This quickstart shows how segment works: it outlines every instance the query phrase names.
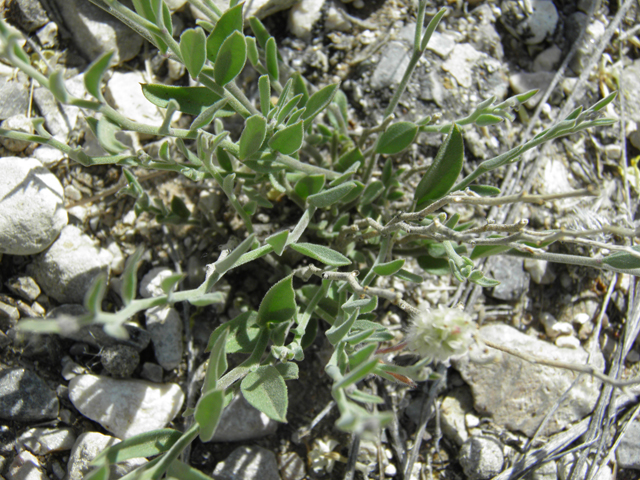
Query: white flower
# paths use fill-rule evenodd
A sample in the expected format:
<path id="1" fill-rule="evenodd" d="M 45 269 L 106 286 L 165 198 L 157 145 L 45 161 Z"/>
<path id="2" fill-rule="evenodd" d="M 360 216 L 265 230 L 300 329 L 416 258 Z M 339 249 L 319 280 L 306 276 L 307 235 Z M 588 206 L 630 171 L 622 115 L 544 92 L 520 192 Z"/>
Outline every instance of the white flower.
<path id="1" fill-rule="evenodd" d="M 408 349 L 424 358 L 429 358 L 436 361 L 445 361 L 452 357 L 464 354 L 472 343 L 476 326 L 469 315 L 459 308 L 452 308 L 440 306 L 436 309 L 431 309 L 424 303 L 419 306 L 419 312 L 412 317 L 410 326 L 406 336 Z"/>
<path id="2" fill-rule="evenodd" d="M 341 454 L 332 451 L 340 443 L 330 438 L 326 440 L 320 439 L 316 439 L 313 444 L 313 449 L 307 454 L 311 463 L 311 467 L 314 472 L 319 473 L 325 470 L 330 473 L 334 467 L 335 461 L 341 459 Z"/>

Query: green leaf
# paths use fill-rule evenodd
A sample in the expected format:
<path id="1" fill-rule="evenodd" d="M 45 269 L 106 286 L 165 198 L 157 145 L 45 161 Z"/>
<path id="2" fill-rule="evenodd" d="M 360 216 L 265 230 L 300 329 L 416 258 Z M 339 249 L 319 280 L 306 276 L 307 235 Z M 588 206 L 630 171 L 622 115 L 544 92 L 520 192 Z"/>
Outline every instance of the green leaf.
<path id="1" fill-rule="evenodd" d="M 500 282 L 494 279 L 484 276 L 480 270 L 474 270 L 470 275 L 468 279 L 472 282 L 486 288 L 494 287 L 500 284 Z"/>
<path id="2" fill-rule="evenodd" d="M 399 271 L 400 271 L 404 264 L 405 263 L 405 259 L 397 259 L 390 262 L 380 264 L 373 267 L 374 272 L 379 275 L 386 276 L 393 275 Z"/>
<path id="3" fill-rule="evenodd" d="M 234 267 L 242 255 L 250 249 L 255 239 L 255 235 L 251 234 L 226 257 L 215 262 L 216 273 L 221 275 L 230 269 Z"/>
<path id="4" fill-rule="evenodd" d="M 603 263 L 617 269 L 635 269 L 640 268 L 640 258 L 636 257 L 629 253 L 620 251 L 609 255 L 602 260 L 602 264 Z M 630 247 L 635 251 L 640 252 L 640 246 Z"/>
<path id="5" fill-rule="evenodd" d="M 179 45 L 185 66 L 192 78 L 196 79 L 200 73 L 206 60 L 206 36 L 203 29 L 198 27 L 194 29 L 188 29 L 184 30 L 180 37 L 180 43 Z"/>
<path id="6" fill-rule="evenodd" d="M 502 191 L 498 188 L 493 186 L 485 185 L 473 185 L 466 188 L 468 188 L 473 192 L 481 196 L 486 197 L 499 195 Z"/>
<path id="7" fill-rule="evenodd" d="M 315 117 L 323 111 L 331 102 L 338 88 L 338 84 L 331 84 L 314 93 L 309 99 L 306 104 L 306 109 L 303 117 L 305 130 L 307 129 Z"/>
<path id="8" fill-rule="evenodd" d="M 256 114 L 246 119 L 245 127 L 241 135 L 239 142 L 239 159 L 243 160 L 257 152 L 260 148 L 266 137 L 267 125 L 266 119 L 261 114 Z"/>
<path id="9" fill-rule="evenodd" d="M 401 280 L 410 282 L 415 283 L 422 283 L 425 279 L 419 275 L 415 274 L 404 269 L 400 269 L 396 274 L 393 275 L 397 278 L 401 279 Z"/>
<path id="10" fill-rule="evenodd" d="M 375 333 L 370 337 L 369 336 L 369 341 L 376 342 L 378 343 L 388 341 L 394 338 L 394 336 L 387 328 L 380 324 L 372 321 L 366 320 L 357 320 L 351 329 L 351 333 L 356 334 L 368 330 L 373 329 Z"/>
<path id="11" fill-rule="evenodd" d="M 385 187 L 387 187 L 391 186 L 391 181 L 393 174 L 393 162 L 391 158 L 387 158 L 387 159 L 383 168 L 383 170 L 381 180 Z"/>
<path id="12" fill-rule="evenodd" d="M 161 287 L 164 293 L 167 294 L 174 290 L 178 283 L 188 275 L 185 273 L 175 273 L 163 278 L 161 282 Z"/>
<path id="13" fill-rule="evenodd" d="M 507 246 L 501 245 L 476 245 L 469 256 L 473 260 L 494 255 L 510 250 L 511 248 Z"/>
<path id="14" fill-rule="evenodd" d="M 52 72 L 49 76 L 49 88 L 51 92 L 54 96 L 59 102 L 64 104 L 68 103 L 70 95 L 67 90 L 65 85 L 64 74 L 63 70 L 59 69 Z"/>
<path id="15" fill-rule="evenodd" d="M 94 466 L 114 464 L 134 458 L 148 457 L 160 454 L 168 450 L 181 436 L 181 432 L 171 429 L 161 429 L 139 434 L 124 440 L 104 450 L 90 462 Z"/>
<path id="16" fill-rule="evenodd" d="M 503 122 L 504 118 L 496 115 L 490 114 L 480 114 L 475 121 L 475 124 L 479 127 L 494 125 Z"/>
<path id="17" fill-rule="evenodd" d="M 219 51 L 214 67 L 214 79 L 218 85 L 223 86 L 232 81 L 243 69 L 246 61 L 246 44 L 243 33 L 235 30 L 223 43 Z"/>
<path id="18" fill-rule="evenodd" d="M 608 96 L 603 99 L 599 101 L 588 109 L 587 112 L 596 112 L 601 110 L 604 108 L 615 99 L 617 95 L 617 91 L 611 92 Z"/>
<path id="19" fill-rule="evenodd" d="M 268 115 L 272 107 L 271 100 L 271 89 L 269 77 L 268 75 L 262 75 L 259 79 L 258 83 L 259 89 L 260 103 L 261 111 L 264 116 Z"/>
<path id="20" fill-rule="evenodd" d="M 212 390 L 202 395 L 195 408 L 194 419 L 199 424 L 199 434 L 201 441 L 206 442 L 210 441 L 214 435 L 222 414 L 224 406 L 224 390 Z"/>
<path id="21" fill-rule="evenodd" d="M 264 326 L 271 322 L 279 323 L 289 320 L 294 314 L 296 309 L 295 294 L 292 285 L 292 276 L 290 275 L 273 285 L 265 295 L 259 307 L 258 314 L 257 325 Z"/>
<path id="22" fill-rule="evenodd" d="M 293 83 L 293 95 L 303 94 L 302 99 L 300 103 L 300 107 L 304 107 L 309 99 L 309 95 L 305 80 L 300 73 L 296 72 L 292 75 Z"/>
<path id="23" fill-rule="evenodd" d="M 342 266 L 351 265 L 351 261 L 345 256 L 326 246 L 307 243 L 298 243 L 289 245 L 291 248 L 298 252 L 321 262 L 327 265 L 337 267 Z"/>
<path id="24" fill-rule="evenodd" d="M 266 238 L 265 242 L 273 247 L 275 253 L 279 256 L 281 256 L 284 250 L 290 232 L 288 230 L 284 230 L 280 232 L 272 235 Z"/>
<path id="25" fill-rule="evenodd" d="M 418 126 L 411 122 L 398 122 L 388 127 L 381 137 L 376 148 L 376 153 L 389 155 L 396 154 L 406 149 L 414 140 L 418 131 Z"/>
<path id="26" fill-rule="evenodd" d="M 87 310 L 94 315 L 102 311 L 101 306 L 107 287 L 107 275 L 103 272 L 98 275 L 93 282 L 86 293 L 84 299 L 84 305 Z"/>
<path id="27" fill-rule="evenodd" d="M 360 298 L 354 300 L 348 301 L 341 306 L 342 310 L 344 310 L 347 314 L 352 315 L 356 310 L 364 307 L 370 302 L 370 298 Z"/>
<path id="28" fill-rule="evenodd" d="M 228 102 L 227 98 L 223 98 L 204 110 L 194 119 L 189 128 L 191 130 L 197 130 L 207 126 L 211 123 L 218 112 L 223 113 L 219 116 L 226 116 L 230 114 L 230 112 L 222 110 Z"/>
<path id="29" fill-rule="evenodd" d="M 360 364 L 346 375 L 339 381 L 334 384 L 332 388 L 333 391 L 340 389 L 346 388 L 358 382 L 364 378 L 375 369 L 375 368 L 379 363 L 379 359 L 376 356 Z"/>
<path id="30" fill-rule="evenodd" d="M 278 124 L 283 123 L 285 119 L 298 104 L 302 98 L 302 94 L 298 94 L 292 98 L 281 108 L 277 114 L 276 121 Z"/>
<path id="31" fill-rule="evenodd" d="M 259 367 L 254 371 L 248 374 L 241 382 L 241 390 L 244 397 L 250 404 L 273 420 L 286 423 L 286 416 L 288 405 L 287 387 L 282 376 L 274 366 L 268 365 Z"/>
<path id="32" fill-rule="evenodd" d="M 319 193 L 324 185 L 325 180 L 325 176 L 321 174 L 315 175 L 309 175 L 304 177 L 298 181 L 295 185 L 294 189 L 295 193 L 299 195 L 303 200 L 307 199 L 309 195 L 313 195 Z"/>
<path id="33" fill-rule="evenodd" d="M 271 37 L 268 31 L 259 19 L 253 16 L 248 19 L 249 21 L 250 27 L 254 34 L 260 46 L 264 49 L 268 40 Z"/>
<path id="34" fill-rule="evenodd" d="M 84 480 L 109 480 L 109 467 L 106 463 L 99 468 L 91 470 L 84 478 Z"/>
<path id="35" fill-rule="evenodd" d="M 311 206 L 318 208 L 323 208 L 328 207 L 339 201 L 349 193 L 356 185 L 354 182 L 347 182 L 319 193 L 307 197 L 307 203 Z"/>
<path id="36" fill-rule="evenodd" d="M 110 120 L 106 115 L 101 116 L 96 125 L 96 136 L 101 146 L 108 152 L 112 154 L 118 154 L 128 149 L 128 147 L 119 141 L 116 137 L 116 133 L 120 132 L 121 128 Z"/>
<path id="37" fill-rule="evenodd" d="M 137 273 L 144 251 L 143 247 L 138 247 L 132 255 L 128 258 L 123 272 L 121 278 L 121 290 L 120 295 L 125 306 L 131 303 L 131 302 L 135 297 L 137 289 Z"/>
<path id="38" fill-rule="evenodd" d="M 152 103 L 161 108 L 166 108 L 171 100 L 175 100 L 181 112 L 191 115 L 199 115 L 221 99 L 222 98 L 206 87 L 193 87 L 171 86 L 156 84 L 142 84 L 143 95 Z M 232 110 L 223 110 L 227 116 L 234 113 Z"/>
<path id="39" fill-rule="evenodd" d="M 297 364 L 292 362 L 285 363 L 280 363 L 274 366 L 283 378 L 285 380 L 296 380 L 299 376 L 299 368 Z"/>
<path id="40" fill-rule="evenodd" d="M 367 404 L 382 404 L 386 402 L 379 396 L 363 392 L 359 390 L 352 390 L 354 391 L 347 392 L 347 396 L 353 400 L 359 402 Z"/>
<path id="41" fill-rule="evenodd" d="M 359 202 L 361 206 L 368 205 L 375 201 L 385 189 L 384 185 L 380 180 L 375 180 L 367 185 L 365 189 Z"/>
<path id="42" fill-rule="evenodd" d="M 221 47 L 226 39 L 235 32 L 242 32 L 243 26 L 243 15 L 242 11 L 243 5 L 241 4 L 228 10 L 220 17 L 211 33 L 206 41 L 206 48 L 207 58 L 213 62 L 215 62 L 219 54 Z"/>
<path id="43" fill-rule="evenodd" d="M 114 50 L 112 50 L 102 54 L 90 64 L 84 74 L 83 79 L 86 90 L 95 98 L 104 103 L 104 98 L 101 89 L 101 82 L 104 75 L 111 63 L 114 54 Z"/>
<path id="44" fill-rule="evenodd" d="M 253 351 L 257 337 L 260 332 L 256 325 L 257 317 L 257 312 L 253 311 L 247 311 L 239 315 L 233 319 L 221 325 L 211 334 L 207 347 L 205 351 L 210 351 L 224 332 L 228 331 L 226 347 L 226 353 L 250 353 Z"/>
<path id="45" fill-rule="evenodd" d="M 212 390 L 216 389 L 218 379 L 224 374 L 228 366 L 226 355 L 226 345 L 229 331 L 228 327 L 223 329 L 216 339 L 211 350 L 204 381 L 202 387 L 202 392 L 207 393 Z"/>
<path id="46" fill-rule="evenodd" d="M 449 134 L 440 148 L 432 164 L 426 172 L 417 187 L 414 196 L 417 210 L 423 203 L 434 201 L 446 195 L 454 184 L 461 171 L 464 158 L 464 148 L 462 135 L 457 125 L 454 123 Z"/>
<path id="47" fill-rule="evenodd" d="M 531 98 L 536 95 L 539 91 L 538 89 L 534 89 L 529 91 L 522 94 L 516 95 L 516 98 L 519 103 L 524 103 Z"/>
<path id="48" fill-rule="evenodd" d="M 339 172 L 345 172 L 353 165 L 357 162 L 361 162 L 364 158 L 364 156 L 359 148 L 356 147 L 351 150 L 347 151 L 345 154 L 341 155 L 337 162 L 335 166 L 335 170 Z"/>
<path id="49" fill-rule="evenodd" d="M 304 136 L 303 122 L 301 121 L 293 125 L 287 127 L 275 133 L 268 143 L 270 147 L 285 155 L 291 155 L 301 148 Z"/>
<path id="50" fill-rule="evenodd" d="M 265 54 L 266 52 L 266 62 L 267 70 L 271 79 L 275 82 L 277 82 L 279 78 L 278 59 L 278 55 L 276 42 L 273 37 L 269 37 L 266 43 Z"/>
<path id="51" fill-rule="evenodd" d="M 245 37 L 247 47 L 247 55 L 248 59 L 253 67 L 257 67 L 260 63 L 258 50 L 256 40 L 254 37 L 249 36 Z"/>
<path id="52" fill-rule="evenodd" d="M 361 195 L 365 188 L 364 184 L 357 180 L 353 181 L 356 186 L 339 201 L 343 204 L 347 204 L 357 199 Z"/>
<path id="53" fill-rule="evenodd" d="M 193 296 L 188 299 L 190 304 L 199 307 L 203 307 L 208 306 L 214 304 L 220 304 L 224 305 L 226 297 L 222 292 L 210 292 L 197 296 Z"/>
<path id="54" fill-rule="evenodd" d="M 424 255 L 417 258 L 419 266 L 424 270 L 429 273 L 440 276 L 448 274 L 450 270 L 449 263 L 448 259 L 444 258 L 435 258 L 429 255 Z"/>

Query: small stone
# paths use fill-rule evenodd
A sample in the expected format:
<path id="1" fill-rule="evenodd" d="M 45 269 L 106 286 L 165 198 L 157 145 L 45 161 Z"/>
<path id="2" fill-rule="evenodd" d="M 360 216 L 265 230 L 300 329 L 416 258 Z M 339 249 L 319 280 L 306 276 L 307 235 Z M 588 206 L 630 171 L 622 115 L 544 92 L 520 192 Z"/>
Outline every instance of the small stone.
<path id="1" fill-rule="evenodd" d="M 35 301 L 41 292 L 40 288 L 32 277 L 28 276 L 17 276 L 9 279 L 5 284 L 10 291 L 28 301 Z"/>
<path id="2" fill-rule="evenodd" d="M 581 345 L 580 340 L 572 335 L 563 335 L 556 338 L 555 343 L 559 348 L 578 349 Z"/>
<path id="3" fill-rule="evenodd" d="M 459 461 L 465 473 L 470 480 L 484 480 L 489 479 L 501 472 L 504 462 L 504 457 L 501 444 L 496 440 L 492 438 L 482 437 L 472 437 L 463 444 L 460 450 L 459 457 Z"/>
<path id="4" fill-rule="evenodd" d="M 557 480 L 557 470 L 556 463 L 552 461 L 543 463 L 543 464 L 525 476 L 525 480 Z"/>
<path id="5" fill-rule="evenodd" d="M 524 93 L 534 89 L 537 89 L 544 93 L 552 81 L 555 75 L 553 72 L 535 72 L 531 73 L 525 72 L 519 72 L 509 76 L 509 83 L 515 93 L 518 94 Z M 540 100 L 541 95 L 537 94 L 525 102 L 525 106 L 530 109 L 534 109 Z"/>
<path id="6" fill-rule="evenodd" d="M 42 6 L 39 0 L 8 0 L 6 7 L 7 10 L 5 14 L 8 19 L 30 34 L 31 33 L 46 24 L 49 20 L 46 12 Z"/>
<path id="7" fill-rule="evenodd" d="M 53 135 L 66 141 L 73 130 L 77 127 L 79 118 L 81 113 L 79 108 L 73 106 L 60 104 L 53 95 L 50 90 L 43 87 L 36 87 L 33 93 L 33 98 L 41 115 L 44 119 L 47 130 Z M 86 98 L 86 91 L 84 87 L 82 75 L 78 75 L 65 81 L 65 85 L 69 93 L 79 98 Z"/>
<path id="8" fill-rule="evenodd" d="M 529 259 L 524 259 L 524 268 L 530 275 L 533 282 L 537 284 L 544 285 L 551 284 L 555 280 L 556 276 L 548 261 L 527 258 Z"/>
<path id="9" fill-rule="evenodd" d="M 343 14 L 341 10 L 332 5 L 330 5 L 326 12 L 325 16 L 324 27 L 326 31 L 337 31 L 348 32 L 352 29 L 352 25 L 349 21 Z"/>
<path id="10" fill-rule="evenodd" d="M 398 84 L 401 80 L 408 65 L 410 60 L 410 54 L 408 48 L 403 42 L 395 41 L 390 41 L 384 49 L 379 62 L 371 76 L 370 83 L 372 89 L 379 90 L 394 85 Z"/>
<path id="11" fill-rule="evenodd" d="M 320 19 L 325 0 L 302 0 L 295 4 L 289 11 L 289 30 L 297 37 L 307 40 L 311 39 L 311 35 L 314 24 Z"/>
<path id="12" fill-rule="evenodd" d="M 450 73 L 455 79 L 460 86 L 467 88 L 471 87 L 473 69 L 480 59 L 487 56 L 481 52 L 477 51 L 474 47 L 469 44 L 457 44 L 449 56 L 448 60 L 442 64 L 442 69 Z"/>
<path id="13" fill-rule="evenodd" d="M 445 436 L 460 446 L 469 438 L 466 423 L 466 415 L 473 410 L 473 399 L 467 387 L 462 387 L 452 390 L 442 402 L 441 413 L 442 430 Z"/>
<path id="14" fill-rule="evenodd" d="M 0 123 L 0 127 L 9 130 L 31 134 L 33 133 L 33 126 L 30 120 L 25 115 L 15 115 L 4 120 Z M 17 140 L 6 137 L 0 137 L 0 142 L 9 152 L 18 153 L 24 151 L 32 143 L 27 141 Z"/>
<path id="15" fill-rule="evenodd" d="M 555 71 L 561 60 L 562 56 L 562 50 L 558 46 L 554 45 L 537 55 L 533 63 L 532 69 L 534 72 L 547 71 Z"/>
<path id="16" fill-rule="evenodd" d="M 161 286 L 162 281 L 175 273 L 171 270 L 165 267 L 155 267 L 144 275 L 140 283 L 139 291 L 141 296 L 145 298 L 150 298 L 166 294 L 165 293 Z"/>
<path id="17" fill-rule="evenodd" d="M 87 373 L 85 369 L 81 366 L 73 361 L 70 356 L 65 356 L 62 360 L 63 367 L 61 373 L 62 377 L 66 380 L 69 381 L 79 375 Z"/>
<path id="18" fill-rule="evenodd" d="M 283 480 L 303 480 L 306 476 L 305 464 L 298 454 L 294 452 L 286 452 L 288 453 L 279 454 L 277 458 L 279 470 Z"/>
<path id="19" fill-rule="evenodd" d="M 50 168 L 57 165 L 59 163 L 65 158 L 65 154 L 59 150 L 54 148 L 47 145 L 42 145 L 33 150 L 32 156 L 43 164 L 46 168 Z"/>
<path id="20" fill-rule="evenodd" d="M 213 473 L 217 480 L 280 480 L 276 458 L 273 452 L 264 448 L 256 446 L 243 446 L 236 449 L 224 460 L 217 464 Z"/>
<path id="21" fill-rule="evenodd" d="M 604 23 L 598 20 L 595 20 L 586 27 L 585 34 L 573 58 L 570 63 L 570 66 L 576 75 L 580 75 L 588 65 L 593 54 L 593 49 L 598 45 L 605 33 L 606 27 Z"/>
<path id="22" fill-rule="evenodd" d="M 29 107 L 29 77 L 21 71 L 15 75 L 11 74 L 4 74 L 0 75 L 0 119 L 3 120 L 16 115 L 22 115 L 26 114 Z"/>
<path id="23" fill-rule="evenodd" d="M 557 322 L 550 328 L 551 334 L 549 335 L 553 338 L 564 335 L 572 335 L 575 333 L 573 327 L 570 323 L 564 322 Z"/>
<path id="24" fill-rule="evenodd" d="M 10 305 L 0 301 L 0 325 L 6 329 L 14 326 L 20 318 L 20 313 L 16 306 Z"/>
<path id="25" fill-rule="evenodd" d="M 247 19 L 253 16 L 262 19 L 275 13 L 289 8 L 295 4 L 298 0 L 251 0 L 244 10 L 244 18 Z M 193 16 L 197 19 L 210 20 L 203 13 L 192 5 L 190 7 Z M 214 0 L 215 4 L 224 11 L 229 7 L 229 2 L 226 0 Z"/>
<path id="26" fill-rule="evenodd" d="M 498 299 L 508 301 L 516 301 L 528 290 L 530 281 L 529 275 L 523 270 L 523 260 L 512 257 L 497 257 L 491 271 L 494 278 L 502 283 L 493 288 L 491 296 Z"/>
<path id="27" fill-rule="evenodd" d="M 176 81 L 183 77 L 186 72 L 186 68 L 184 64 L 170 58 L 167 61 L 167 68 L 169 77 L 172 81 Z"/>
<path id="28" fill-rule="evenodd" d="M 3 174 L 0 178 L 0 253 L 15 255 L 30 255 L 41 252 L 54 241 L 67 222 L 67 214 L 63 206 L 63 189 L 58 179 L 34 158 L 5 157 L 0 159 L 0 170 Z"/>
<path id="29" fill-rule="evenodd" d="M 23 451 L 16 456 L 8 468 L 7 475 L 7 480 L 48 480 L 48 478 L 41 466 L 37 457 L 26 451 Z"/>
<path id="30" fill-rule="evenodd" d="M 640 124 L 640 99 L 637 93 L 640 89 L 640 60 L 636 60 L 631 64 L 623 69 L 621 77 L 622 93 L 624 95 L 626 104 L 626 112 L 633 121 Z"/>
<path id="31" fill-rule="evenodd" d="M 120 438 L 124 439 L 142 433 L 165 427 L 179 412 L 184 400 L 184 394 L 177 384 L 154 384 L 146 381 L 134 380 L 118 380 L 106 377 L 93 375 L 82 375 L 72 379 L 69 383 L 69 398 L 81 414 L 101 424 L 104 428 Z"/>
<path id="32" fill-rule="evenodd" d="M 559 19 L 557 9 L 551 0 L 530 0 L 530 5 L 533 12 L 525 12 L 522 8 L 522 3 L 515 0 L 505 0 L 501 5 L 502 15 L 500 19 L 504 26 L 515 36 L 521 39 L 525 44 L 532 45 L 538 44 L 542 42 L 554 32 Z"/>
<path id="33" fill-rule="evenodd" d="M 163 369 L 160 365 L 153 363 L 149 362 L 145 362 L 142 368 L 141 377 L 152 382 L 157 383 L 161 383 L 163 378 L 163 373 L 164 375 Z"/>
<path id="34" fill-rule="evenodd" d="M 106 449 L 120 442 L 117 438 L 105 435 L 95 432 L 88 432 L 80 435 L 74 445 L 70 454 L 67 466 L 68 474 L 68 480 L 83 480 L 90 471 L 94 468 L 90 462 Z M 147 462 L 145 458 L 132 458 L 119 463 L 110 465 L 110 478 L 119 478 L 123 476 Z"/>
<path id="35" fill-rule="evenodd" d="M 102 349 L 101 356 L 101 362 L 106 371 L 115 377 L 124 378 L 130 377 L 135 370 L 139 363 L 140 359 L 139 355 L 136 349 L 130 346 L 124 345 L 113 345 Z"/>
<path id="36" fill-rule="evenodd" d="M 213 438 L 212 441 L 217 442 L 230 442 L 257 439 L 274 433 L 277 429 L 278 423 L 259 411 L 248 403 L 242 395 L 237 395 L 223 411 L 220 421 Z"/>
<path id="37" fill-rule="evenodd" d="M 110 240 L 107 244 L 106 249 L 110 252 L 112 256 L 112 260 L 110 265 L 111 273 L 114 275 L 120 275 L 124 271 L 125 265 L 125 258 L 117 242 Z"/>
<path id="38" fill-rule="evenodd" d="M 23 433 L 19 438 L 19 442 L 28 450 L 35 455 L 45 455 L 54 452 L 69 450 L 72 448 L 76 440 L 76 436 L 71 428 L 31 428 Z"/>
<path id="39" fill-rule="evenodd" d="M 37 36 L 40 43 L 44 48 L 55 48 L 58 44 L 58 25 L 54 22 L 49 22 L 46 24 L 36 32 L 36 36 Z"/>
<path id="40" fill-rule="evenodd" d="M 44 381 L 34 373 L 23 368 L 11 368 L 0 371 L 0 418 L 13 421 L 26 422 L 36 422 L 56 418 L 59 411 L 59 403 L 55 392 L 48 387 Z"/>
<path id="41" fill-rule="evenodd" d="M 630 424 L 616 451 L 616 455 L 619 467 L 640 470 L 640 422 L 636 421 Z"/>
<path id="42" fill-rule="evenodd" d="M 97 248 L 94 241 L 75 226 L 69 225 L 62 230 L 59 237 L 44 254 L 38 257 L 30 267 L 39 284 L 49 296 L 54 298 L 61 303 L 82 303 L 85 295 L 97 277 L 102 274 L 108 275 L 112 256 L 107 250 Z"/>
<path id="43" fill-rule="evenodd" d="M 427 48 L 428 50 L 432 51 L 442 58 L 447 58 L 454 49 L 456 45 L 455 39 L 446 33 L 434 32 L 431 37 L 428 43 Z"/>
<path id="44" fill-rule="evenodd" d="M 177 367 L 182 359 L 183 351 L 183 342 L 182 338 L 183 328 L 183 324 L 179 314 L 173 307 L 169 306 L 147 308 L 145 313 L 146 321 L 146 327 L 151 337 L 154 347 L 155 357 L 159 364 L 166 370 L 171 370 Z"/>

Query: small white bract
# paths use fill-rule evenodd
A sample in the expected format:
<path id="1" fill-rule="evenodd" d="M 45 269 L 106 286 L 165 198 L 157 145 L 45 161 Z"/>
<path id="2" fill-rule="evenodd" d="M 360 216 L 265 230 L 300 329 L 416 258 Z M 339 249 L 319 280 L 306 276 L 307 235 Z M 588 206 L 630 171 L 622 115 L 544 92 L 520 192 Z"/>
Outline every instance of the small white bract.
<path id="1" fill-rule="evenodd" d="M 411 322 L 406 338 L 408 349 L 424 358 L 429 358 L 433 360 L 442 362 L 454 357 L 465 353 L 472 342 L 476 326 L 469 315 L 459 308 L 452 308 L 440 306 L 436 309 L 429 308 L 425 302 L 419 306 L 420 312 L 412 317 Z"/>

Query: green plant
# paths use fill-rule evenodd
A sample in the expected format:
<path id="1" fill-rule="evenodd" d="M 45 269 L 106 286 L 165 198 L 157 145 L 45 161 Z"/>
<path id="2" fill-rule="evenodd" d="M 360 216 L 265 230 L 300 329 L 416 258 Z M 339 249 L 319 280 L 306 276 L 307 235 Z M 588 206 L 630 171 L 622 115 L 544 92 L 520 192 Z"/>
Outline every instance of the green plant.
<path id="1" fill-rule="evenodd" d="M 316 338 L 318 319 L 329 324 L 325 334 L 334 351 L 325 369 L 333 381 L 332 393 L 340 410 L 339 429 L 361 435 L 385 425 L 392 417 L 387 413 L 367 410 L 366 405 L 382 403 L 382 398 L 358 389 L 358 383 L 369 374 L 410 384 L 434 375 L 427 367 L 434 357 L 441 362 L 466 348 L 468 332 L 458 335 L 466 317 L 444 314 L 439 317 L 441 346 L 437 352 L 413 341 L 410 346 L 424 356 L 407 368 L 382 362 L 378 352 L 379 344 L 395 338 L 384 326 L 374 321 L 379 299 L 388 300 L 420 319 L 414 334 L 434 326 L 395 291 L 375 286 L 380 277 L 395 277 L 405 282 L 422 282 L 422 277 L 403 268 L 407 257 L 416 257 L 423 269 L 436 273 L 451 272 L 457 279 L 488 287 L 498 284 L 475 266 L 477 258 L 505 253 L 634 274 L 640 273 L 640 249 L 588 240 L 594 232 L 530 231 L 525 221 L 512 224 L 459 224 L 459 215 L 448 216 L 440 210 L 449 203 L 490 206 L 518 202 L 538 202 L 570 196 L 594 194 L 593 189 L 552 196 L 523 195 L 502 196 L 496 187 L 472 184 L 484 174 L 518 160 L 524 152 L 563 136 L 614 123 L 599 114 L 615 97 L 613 93 L 586 110 L 580 108 L 524 144 L 479 165 L 459 181 L 464 164 L 462 127 L 481 127 L 514 120 L 513 111 L 537 92 L 529 92 L 497 103 L 494 97 L 481 102 L 469 116 L 450 123 L 434 124 L 431 119 L 394 122 L 394 112 L 411 75 L 446 10 L 442 9 L 424 26 L 427 0 L 418 1 L 416 33 L 411 60 L 380 124 L 356 136 L 347 128 L 346 97 L 335 83 L 311 93 L 312 88 L 297 72 L 283 78 L 276 42 L 257 18 L 248 20 L 253 36 L 243 34 L 242 4 L 234 0 L 224 13 L 208 0 L 188 0 L 210 18 L 174 39 L 170 12 L 162 0 L 134 0 L 134 11 L 115 0 L 90 0 L 132 27 L 163 53 L 184 64 L 199 87 L 142 86 L 148 100 L 166 112 L 160 127 L 136 124 L 107 104 L 100 85 L 112 59 L 110 52 L 95 60 L 84 73 L 85 86 L 93 100 L 77 99 L 66 90 L 62 69 L 40 72 L 20 45 L 22 36 L 0 20 L 1 56 L 52 92 L 58 102 L 82 108 L 90 126 L 109 156 L 92 157 L 51 137 L 40 118 L 34 120 L 35 135 L 0 129 L 0 136 L 54 146 L 82 165 L 121 164 L 129 185 L 122 191 L 136 199 L 136 212 L 151 212 L 159 222 L 189 222 L 189 211 L 179 198 L 167 205 L 150 197 L 127 166 L 176 172 L 194 181 L 213 178 L 243 222 L 247 237 L 208 266 L 206 280 L 196 289 L 178 290 L 182 274 L 163 280 L 164 295 L 136 300 L 137 274 L 143 251 L 132 255 L 122 276 L 122 308 L 114 312 L 101 310 L 108 279 L 101 276 L 86 296 L 87 315 L 64 324 L 36 321 L 23 321 L 23 328 L 53 332 L 98 322 L 114 337 L 127 337 L 123 325 L 137 313 L 154 306 L 187 302 L 199 308 L 219 301 L 216 285 L 228 271 L 264 257 L 286 274 L 266 292 L 257 312 L 249 310 L 217 328 L 210 338 L 208 367 L 201 395 L 193 413 L 193 425 L 183 434 L 169 429 L 148 433 L 122 442 L 99 457 L 91 478 L 107 478 L 108 464 L 133 457 L 162 454 L 135 472 L 137 478 L 158 478 L 165 474 L 181 478 L 201 478 L 201 474 L 176 458 L 197 435 L 205 442 L 212 438 L 224 407 L 238 389 L 253 406 L 277 421 L 287 421 L 287 380 L 296 379 L 305 348 Z M 261 239 L 254 233 L 253 218 L 257 211 L 274 208 L 272 199 L 284 194 L 301 209 L 296 226 Z M 396 167 L 390 158 L 407 149 L 421 133 L 446 135 L 436 157 L 424 173 Z M 131 152 L 115 138 L 118 132 L 127 130 L 165 138 L 156 159 L 142 152 Z M 545 248 L 557 241 L 569 241 L 612 251 L 609 255 L 591 257 L 550 253 Z M 234 82 L 245 67 L 258 71 L 259 106 L 254 105 Z M 220 118 L 234 114 L 244 118 L 244 128 L 237 142 L 232 141 Z M 290 268 L 281 258 L 288 248 L 322 264 Z M 189 128 L 174 128 L 172 120 L 177 111 L 194 117 Z M 226 357 L 230 353 L 248 354 L 244 362 L 229 371 Z M 636 233 L 617 228 L 603 229 L 627 237 Z M 453 326 L 453 338 L 441 332 Z M 408 179 L 418 178 L 414 189 Z M 250 200 L 243 203 L 239 190 Z M 303 284 L 294 288 L 294 277 Z M 303 234 L 314 242 L 302 242 Z"/>

